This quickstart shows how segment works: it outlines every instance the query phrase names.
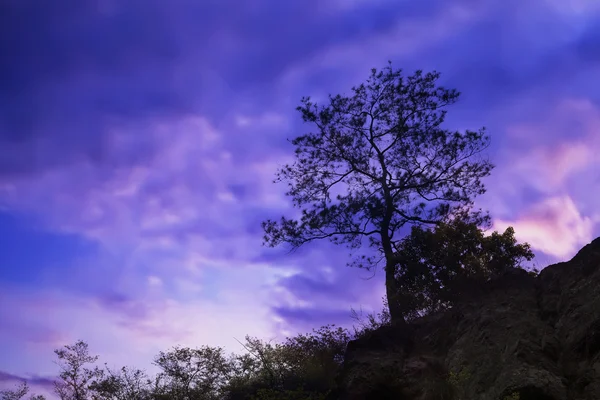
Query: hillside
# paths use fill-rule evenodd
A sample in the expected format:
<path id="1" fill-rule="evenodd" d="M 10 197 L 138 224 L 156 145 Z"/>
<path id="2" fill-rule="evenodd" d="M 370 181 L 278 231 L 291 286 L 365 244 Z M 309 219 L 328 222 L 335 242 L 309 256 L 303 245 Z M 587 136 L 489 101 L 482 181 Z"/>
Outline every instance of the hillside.
<path id="1" fill-rule="evenodd" d="M 517 269 L 490 282 L 449 312 L 425 317 L 411 324 L 408 331 L 389 326 L 380 328 L 368 335 L 349 343 L 337 389 L 327 397 L 331 400 L 388 399 L 417 400 L 441 399 L 484 400 L 518 399 L 523 400 L 600 400 L 600 238 L 596 238 L 569 261 L 548 266 L 536 277 Z"/>

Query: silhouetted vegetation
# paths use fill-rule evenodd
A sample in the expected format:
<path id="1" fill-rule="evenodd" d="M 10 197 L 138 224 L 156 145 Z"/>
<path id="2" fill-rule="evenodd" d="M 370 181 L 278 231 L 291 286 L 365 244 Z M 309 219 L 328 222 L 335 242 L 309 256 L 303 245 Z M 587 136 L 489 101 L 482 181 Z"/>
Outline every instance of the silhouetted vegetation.
<path id="1" fill-rule="evenodd" d="M 528 243 L 517 244 L 512 227 L 507 228 L 504 233 L 493 232 L 490 236 L 485 236 L 483 230 L 472 223 L 457 218 L 439 225 L 434 229 L 425 229 L 415 225 L 410 233 L 397 246 L 398 261 L 395 272 L 396 285 L 400 294 L 397 297 L 398 305 L 407 319 L 414 319 L 420 316 L 450 308 L 460 299 L 481 287 L 481 283 L 489 280 L 512 268 L 520 268 L 524 260 L 532 260 L 534 256 Z"/>
<path id="2" fill-rule="evenodd" d="M 205 346 L 198 348 L 175 347 L 168 351 L 159 353 L 153 362 L 160 370 L 156 376 L 150 377 L 142 370 L 126 367 L 116 370 L 96 365 L 99 356 L 90 355 L 87 343 L 80 341 L 55 351 L 60 371 L 54 390 L 61 400 L 161 400 L 165 399 L 214 400 L 259 400 L 278 399 L 311 400 L 322 399 L 333 386 L 335 378 L 343 361 L 343 355 L 351 335 L 347 330 L 330 325 L 314 331 L 310 334 L 301 334 L 274 345 L 248 336 L 242 344 L 247 353 L 226 355 L 222 348 Z M 14 390 L 1 392 L 2 400 L 22 400 L 29 392 L 26 382 Z M 43 397 L 32 397 L 33 400 L 41 400 Z"/>
<path id="3" fill-rule="evenodd" d="M 401 70 L 394 70 L 390 64 L 383 71 L 373 70 L 366 83 L 352 89 L 353 96 L 329 96 L 328 105 L 321 106 L 304 97 L 299 108 L 303 121 L 313 125 L 317 131 L 296 137 L 293 141 L 297 161 L 278 170 L 276 182 L 287 182 L 294 206 L 302 210 L 299 220 L 282 217 L 280 221 L 267 220 L 263 224 L 265 244 L 272 246 L 286 243 L 295 248 L 317 239 L 329 239 L 336 244 L 344 244 L 353 249 L 361 247 L 364 239 L 375 252 L 372 256 L 360 255 L 349 264 L 372 269 L 384 262 L 386 291 L 391 319 L 395 323 L 405 322 L 405 316 L 398 305 L 395 272 L 401 254 L 397 249 L 400 242 L 401 230 L 405 225 L 422 224 L 435 225 L 457 216 L 483 225 L 490 220 L 488 216 L 472 210 L 474 198 L 486 191 L 481 179 L 488 176 L 493 166 L 488 160 L 474 158 L 489 146 L 489 139 L 484 130 L 459 132 L 442 128 L 446 113 L 445 107 L 458 101 L 459 92 L 438 85 L 439 73 L 418 71 L 410 76 L 404 76 Z"/>

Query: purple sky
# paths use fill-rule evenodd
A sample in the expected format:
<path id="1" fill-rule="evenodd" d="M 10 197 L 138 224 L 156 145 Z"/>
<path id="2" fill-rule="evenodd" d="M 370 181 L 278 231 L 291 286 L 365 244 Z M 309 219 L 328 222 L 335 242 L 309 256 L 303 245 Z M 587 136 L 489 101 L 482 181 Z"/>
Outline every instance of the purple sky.
<path id="1" fill-rule="evenodd" d="M 487 127 L 493 142 L 489 154 L 497 167 L 486 182 L 489 192 L 476 203 L 492 212 L 497 230 L 514 225 L 519 240 L 531 242 L 541 264 L 567 259 L 600 233 L 598 202 L 600 192 L 600 3 L 595 0 L 419 0 L 198 1 L 188 0 L 59 0 L 55 1 L 5 0 L 0 10 L 0 296 L 0 385 L 16 376 L 48 377 L 56 373 L 52 349 L 82 338 L 109 364 L 147 366 L 157 352 L 175 345 L 222 345 L 233 351 L 242 351 L 236 340 L 247 334 L 268 339 L 334 322 L 348 325 L 350 307 L 379 310 L 383 293 L 382 276 L 344 267 L 348 250 L 317 242 L 293 254 L 262 247 L 260 221 L 290 212 L 284 186 L 271 183 L 277 166 L 292 160 L 293 148 L 286 140 L 306 131 L 295 109 L 303 95 L 320 100 L 329 93 L 344 93 L 367 78 L 372 67 L 384 67 L 388 59 L 410 74 L 416 69 L 441 71 L 442 83 L 463 92 L 460 102 L 449 111 L 448 127 L 458 129 Z"/>

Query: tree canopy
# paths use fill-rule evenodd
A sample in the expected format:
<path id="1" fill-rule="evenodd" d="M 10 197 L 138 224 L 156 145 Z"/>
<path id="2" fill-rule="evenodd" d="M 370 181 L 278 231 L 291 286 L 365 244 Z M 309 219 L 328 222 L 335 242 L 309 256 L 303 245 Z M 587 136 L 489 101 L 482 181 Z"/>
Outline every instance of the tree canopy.
<path id="1" fill-rule="evenodd" d="M 352 96 L 329 95 L 328 104 L 320 105 L 305 97 L 298 108 L 304 122 L 310 124 L 315 130 L 297 137 L 291 141 L 295 148 L 295 163 L 280 168 L 275 181 L 287 183 L 294 206 L 302 211 L 299 218 L 283 218 L 263 222 L 265 244 L 273 247 L 285 242 L 295 248 L 317 239 L 325 239 L 357 249 L 365 243 L 374 250 L 373 254 L 354 257 L 349 264 L 372 269 L 384 262 L 386 274 L 386 291 L 388 299 L 397 295 L 394 271 L 397 260 L 397 247 L 402 237 L 402 228 L 408 224 L 438 224 L 457 214 L 481 224 L 490 219 L 480 211 L 472 211 L 474 198 L 486 191 L 482 179 L 490 174 L 493 166 L 488 160 L 476 157 L 489 146 L 489 139 L 484 130 L 451 131 L 442 127 L 447 112 L 445 107 L 454 104 L 460 95 L 456 90 L 444 88 L 438 84 L 440 73 L 418 71 L 408 77 L 390 65 L 380 71 L 373 69 L 366 83 L 352 88 Z M 401 309 L 396 307 L 397 301 L 389 301 L 391 321 L 404 321 Z"/>
<path id="2" fill-rule="evenodd" d="M 494 232 L 486 237 L 483 230 L 474 224 L 460 219 L 456 219 L 438 225 L 433 229 L 425 229 L 420 226 L 413 226 L 410 234 L 403 239 L 398 247 L 398 262 L 395 272 L 395 278 L 399 292 L 399 307 L 402 307 L 403 315 L 409 319 L 450 308 L 468 292 L 480 287 L 483 283 L 509 269 L 521 267 L 523 261 L 533 259 L 534 255 L 528 243 L 518 244 L 514 236 L 514 229 L 510 226 L 502 233 Z"/>

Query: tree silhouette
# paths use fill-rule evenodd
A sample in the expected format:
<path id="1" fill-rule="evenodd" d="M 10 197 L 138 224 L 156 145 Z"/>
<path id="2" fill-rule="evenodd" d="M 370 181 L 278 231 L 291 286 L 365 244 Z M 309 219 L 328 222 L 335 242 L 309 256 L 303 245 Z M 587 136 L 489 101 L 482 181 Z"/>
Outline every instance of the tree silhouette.
<path id="1" fill-rule="evenodd" d="M 223 349 L 219 347 L 202 346 L 194 349 L 183 347 L 175 347 L 167 352 L 160 352 L 153 362 L 161 371 L 157 376 L 160 395 L 158 397 L 167 399 L 174 398 L 206 400 L 222 399 L 220 392 L 225 384 L 230 370 L 229 361 L 225 355 Z"/>
<path id="2" fill-rule="evenodd" d="M 28 394 L 30 390 L 28 385 L 26 381 L 23 381 L 17 388 L 10 390 L 0 390 L 0 400 L 24 400 L 24 397 Z M 46 400 L 44 396 L 40 395 L 31 395 L 28 400 Z"/>
<path id="3" fill-rule="evenodd" d="M 102 374 L 97 367 L 92 369 L 87 367 L 90 364 L 94 364 L 97 360 L 99 356 L 93 356 L 89 354 L 89 347 L 86 342 L 79 340 L 73 345 L 67 345 L 60 349 L 54 350 L 58 360 L 57 364 L 60 368 L 59 376 L 61 381 L 55 381 L 55 391 L 61 400 L 88 400 L 90 391 L 89 385 Z"/>
<path id="4" fill-rule="evenodd" d="M 23 381 L 16 389 L 10 390 L 0 390 L 0 400 L 19 400 L 23 398 L 29 392 L 29 388 L 27 382 Z"/>
<path id="5" fill-rule="evenodd" d="M 400 305 L 406 318 L 414 319 L 422 315 L 444 310 L 452 307 L 463 297 L 480 289 L 482 283 L 510 269 L 521 267 L 523 261 L 533 259 L 534 255 L 528 243 L 517 244 L 513 228 L 509 227 L 502 233 L 495 232 L 485 237 L 483 230 L 471 223 L 456 219 L 448 223 L 439 224 L 433 229 L 424 229 L 419 226 L 413 226 L 411 233 L 402 240 L 397 253 L 400 260 L 396 270 L 396 279 L 399 289 Z"/>
<path id="6" fill-rule="evenodd" d="M 279 169 L 275 182 L 287 182 L 294 206 L 302 211 L 298 219 L 282 217 L 279 221 L 268 220 L 263 223 L 265 245 L 273 246 L 286 243 L 295 248 L 317 239 L 328 239 L 337 244 L 344 244 L 353 249 L 361 247 L 364 238 L 377 253 L 372 256 L 357 256 L 348 264 L 373 269 L 383 261 L 385 265 L 386 294 L 393 324 L 405 322 L 397 300 L 397 289 L 394 274 L 397 259 L 396 248 L 401 235 L 401 228 L 408 224 L 436 224 L 458 215 L 478 223 L 489 221 L 489 217 L 480 212 L 471 212 L 474 197 L 486 191 L 481 179 L 489 175 L 493 165 L 487 160 L 472 160 L 489 146 L 489 139 L 484 130 L 459 132 L 441 128 L 446 115 L 445 107 L 458 101 L 459 93 L 437 85 L 439 73 L 418 71 L 411 76 L 404 77 L 401 70 L 394 70 L 390 64 L 381 71 L 373 70 L 366 83 L 352 89 L 352 96 L 329 96 L 329 104 L 321 107 L 305 96 L 297 110 L 301 113 L 303 121 L 316 126 L 316 132 L 302 135 L 291 141 L 295 148 L 296 161 Z"/>
<path id="7" fill-rule="evenodd" d="M 105 369 L 99 371 L 99 376 L 88 386 L 93 393 L 92 400 L 157 400 L 152 391 L 152 381 L 143 370 L 127 367 L 123 367 L 118 370 L 112 369 L 105 363 Z"/>

